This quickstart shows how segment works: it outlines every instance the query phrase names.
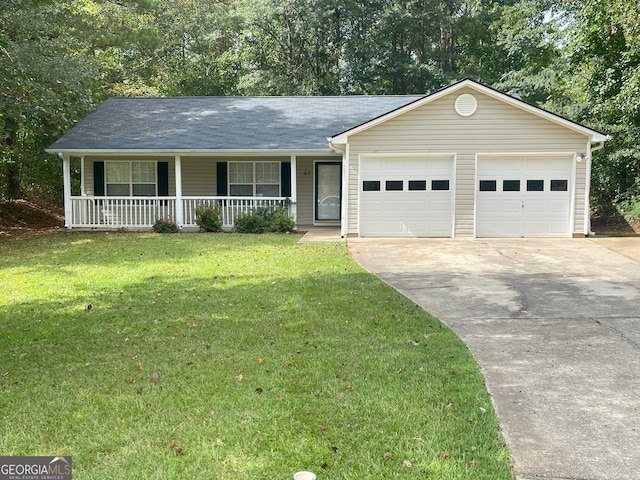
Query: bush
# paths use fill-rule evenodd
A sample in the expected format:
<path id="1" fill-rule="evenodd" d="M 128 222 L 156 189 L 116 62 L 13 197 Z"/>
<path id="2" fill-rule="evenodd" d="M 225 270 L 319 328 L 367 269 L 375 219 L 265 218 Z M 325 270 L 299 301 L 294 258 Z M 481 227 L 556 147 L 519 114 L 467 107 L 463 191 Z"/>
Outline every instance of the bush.
<path id="1" fill-rule="evenodd" d="M 287 215 L 285 210 L 282 209 L 275 212 L 272 216 L 270 223 L 270 231 L 278 233 L 287 233 L 292 231 L 295 227 L 295 222 Z"/>
<path id="2" fill-rule="evenodd" d="M 175 224 L 171 219 L 157 219 L 152 228 L 153 228 L 154 233 L 178 233 L 178 228 Z"/>
<path id="3" fill-rule="evenodd" d="M 222 232 L 222 221 L 219 207 L 213 207 L 206 205 L 201 205 L 195 209 L 196 217 L 196 222 L 202 231 L 209 232 Z"/>
<path id="4" fill-rule="evenodd" d="M 284 208 L 276 209 L 265 207 L 260 207 L 253 212 L 240 216 L 236 218 L 235 227 L 236 232 L 241 233 L 260 233 L 271 232 L 282 233 L 291 232 L 295 227 L 295 223 L 293 219 L 289 218 Z"/>
<path id="5" fill-rule="evenodd" d="M 241 215 L 236 218 L 235 227 L 236 232 L 241 233 L 264 233 L 268 230 L 269 222 L 257 212 L 252 213 Z"/>

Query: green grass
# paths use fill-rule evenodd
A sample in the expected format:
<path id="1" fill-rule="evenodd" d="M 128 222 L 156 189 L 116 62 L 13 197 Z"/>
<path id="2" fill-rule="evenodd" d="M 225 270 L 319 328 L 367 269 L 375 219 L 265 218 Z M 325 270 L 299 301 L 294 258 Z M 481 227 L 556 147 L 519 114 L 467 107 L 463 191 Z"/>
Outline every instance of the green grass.
<path id="1" fill-rule="evenodd" d="M 179 234 L 175 235 L 93 234 L 0 240 L 0 452 L 4 455 L 73 455 L 74 478 L 215 479 L 290 479 L 295 471 L 309 469 L 321 479 L 512 479 L 509 456 L 478 368 L 465 346 L 442 324 L 355 264 L 343 244 L 298 245 L 294 235 Z M 179 456 L 171 446 L 173 439 L 183 452 Z"/>

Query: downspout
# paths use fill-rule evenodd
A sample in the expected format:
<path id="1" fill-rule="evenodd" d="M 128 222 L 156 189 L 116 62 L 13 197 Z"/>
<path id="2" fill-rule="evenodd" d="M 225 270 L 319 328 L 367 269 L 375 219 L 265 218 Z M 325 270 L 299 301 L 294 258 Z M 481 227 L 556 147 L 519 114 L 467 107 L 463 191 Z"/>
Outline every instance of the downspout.
<path id="1" fill-rule="evenodd" d="M 604 146 L 604 141 L 600 141 L 596 146 L 593 146 L 589 143 L 588 145 L 589 149 L 586 156 L 586 166 L 587 172 L 586 181 L 586 185 L 585 192 L 586 190 L 585 207 L 585 216 L 587 220 L 587 235 L 592 237 L 595 233 L 591 230 L 590 199 L 591 176 L 592 162 L 592 154 L 594 151 L 601 150 Z"/>
<path id="2" fill-rule="evenodd" d="M 341 199 L 341 223 L 340 221 L 341 238 L 345 238 L 347 236 L 348 224 L 348 210 L 347 206 L 348 202 L 348 145 L 337 145 L 332 143 L 332 139 L 328 138 L 330 149 L 342 155 L 342 176 Z"/>

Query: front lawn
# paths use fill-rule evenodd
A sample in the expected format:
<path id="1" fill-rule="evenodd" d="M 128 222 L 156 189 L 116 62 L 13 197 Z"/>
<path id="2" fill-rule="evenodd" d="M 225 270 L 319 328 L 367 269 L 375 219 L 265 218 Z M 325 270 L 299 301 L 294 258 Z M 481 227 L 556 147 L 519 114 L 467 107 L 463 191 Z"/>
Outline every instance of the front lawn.
<path id="1" fill-rule="evenodd" d="M 342 244 L 298 245 L 294 235 L 181 234 L 177 235 L 77 234 L 0 240 L 0 454 L 4 455 L 72 455 L 74 477 L 80 480 L 112 478 L 147 479 L 290 479 L 297 470 L 312 470 L 322 479 L 512 479 L 509 456 L 479 370 L 465 346 L 446 327 L 357 265 Z"/>

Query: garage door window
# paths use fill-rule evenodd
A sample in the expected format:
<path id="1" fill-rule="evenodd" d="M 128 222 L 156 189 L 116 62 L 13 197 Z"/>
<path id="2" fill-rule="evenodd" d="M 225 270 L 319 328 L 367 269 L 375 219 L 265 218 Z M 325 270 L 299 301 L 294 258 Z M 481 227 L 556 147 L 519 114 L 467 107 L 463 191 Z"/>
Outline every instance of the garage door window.
<path id="1" fill-rule="evenodd" d="M 389 180 L 385 182 L 385 187 L 386 191 L 402 191 L 404 187 L 404 182 L 400 180 L 401 181 L 393 181 Z"/>
<path id="2" fill-rule="evenodd" d="M 490 191 L 495 192 L 497 187 L 497 182 L 494 180 L 480 180 L 479 185 L 479 190 L 482 191 Z"/>
<path id="3" fill-rule="evenodd" d="M 426 191 L 427 187 L 427 183 L 426 180 L 412 180 L 414 181 L 409 181 L 409 183 L 408 187 L 410 191 Z"/>
<path id="4" fill-rule="evenodd" d="M 432 180 L 431 185 L 432 190 L 437 191 L 448 191 L 449 189 L 449 180 Z"/>
<path id="5" fill-rule="evenodd" d="M 540 192 L 544 191 L 544 180 L 527 180 L 527 191 L 538 191 Z"/>
<path id="6" fill-rule="evenodd" d="M 363 181 L 363 191 L 380 191 L 380 181 Z"/>
<path id="7" fill-rule="evenodd" d="M 520 191 L 520 180 L 504 180 L 503 183 L 503 191 Z"/>
<path id="8" fill-rule="evenodd" d="M 566 180 L 551 180 L 551 191 L 567 191 L 568 181 Z"/>

